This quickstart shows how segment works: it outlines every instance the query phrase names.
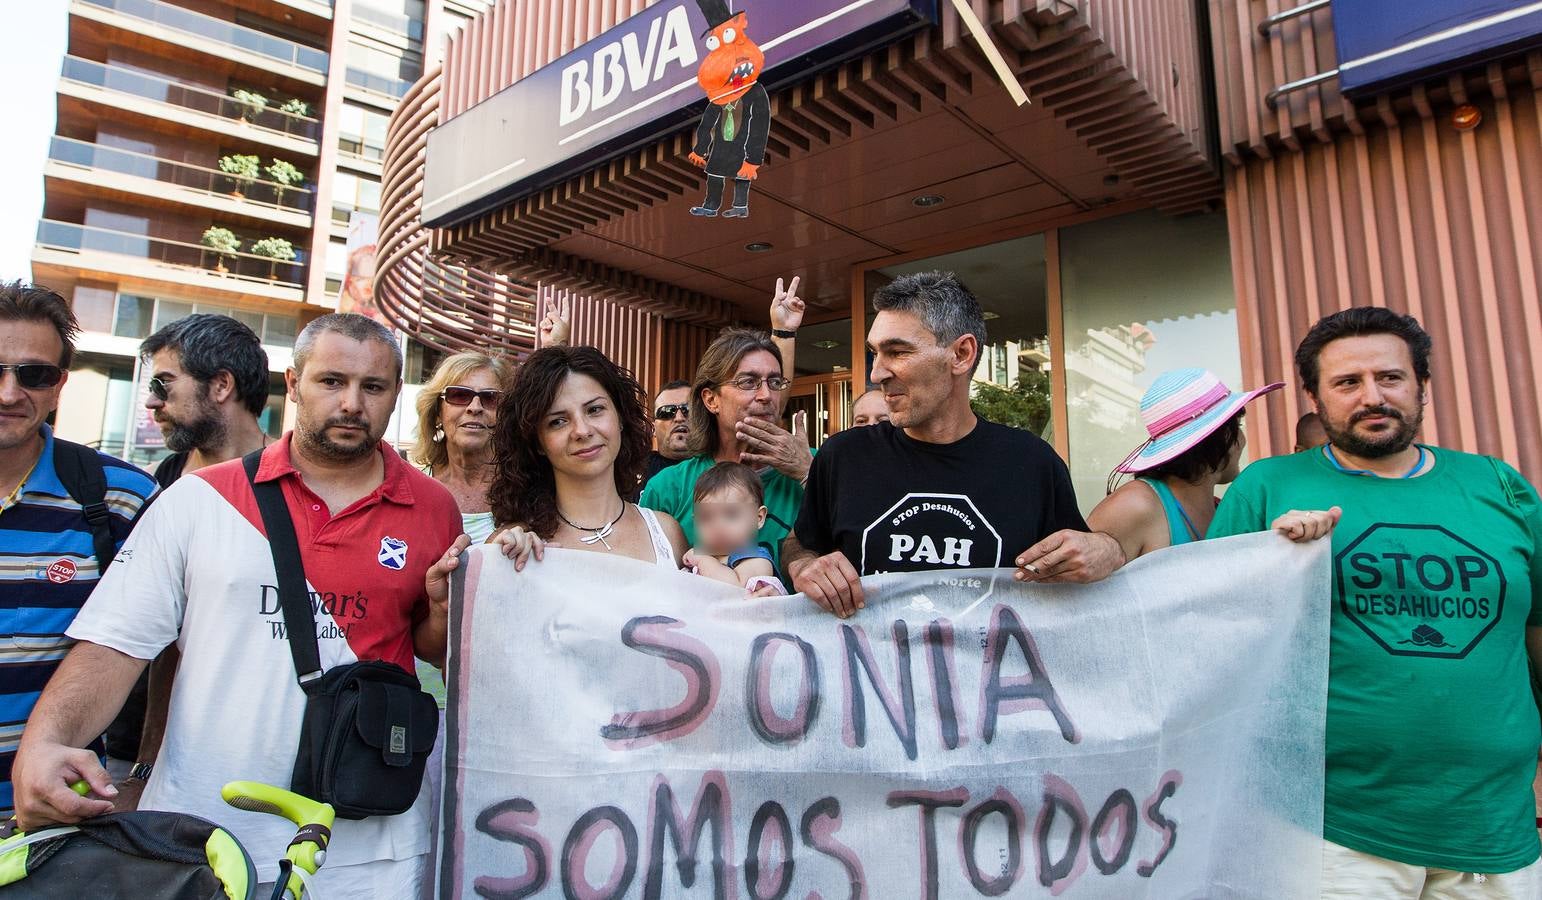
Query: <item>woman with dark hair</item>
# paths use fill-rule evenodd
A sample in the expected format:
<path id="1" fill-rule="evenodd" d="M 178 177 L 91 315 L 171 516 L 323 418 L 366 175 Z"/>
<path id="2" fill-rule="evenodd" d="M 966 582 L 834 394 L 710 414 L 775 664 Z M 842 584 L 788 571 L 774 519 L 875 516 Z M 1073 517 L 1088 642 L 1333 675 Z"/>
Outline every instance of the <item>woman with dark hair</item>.
<path id="1" fill-rule="evenodd" d="M 1108 496 L 1086 517 L 1089 528 L 1115 536 L 1129 560 L 1153 551 L 1202 539 L 1215 515 L 1217 485 L 1235 480 L 1246 441 L 1241 426 L 1244 406 L 1254 398 L 1284 386 L 1279 382 L 1248 392 L 1232 392 L 1212 372 L 1191 367 L 1161 374 L 1143 396 L 1139 409 L 1150 438 L 1128 456 L 1110 475 Z M 1115 489 L 1122 474 L 1136 474 L 1135 480 Z"/>
<path id="2" fill-rule="evenodd" d="M 488 493 L 495 520 L 503 529 L 492 538 L 521 570 L 532 555 L 539 561 L 546 545 L 627 556 L 676 570 L 688 545 L 674 518 L 629 503 L 623 498 L 634 493 L 651 447 L 652 425 L 642 389 L 630 373 L 591 347 L 551 347 L 536 352 L 525 361 L 499 407 L 495 434 L 496 472 Z"/>

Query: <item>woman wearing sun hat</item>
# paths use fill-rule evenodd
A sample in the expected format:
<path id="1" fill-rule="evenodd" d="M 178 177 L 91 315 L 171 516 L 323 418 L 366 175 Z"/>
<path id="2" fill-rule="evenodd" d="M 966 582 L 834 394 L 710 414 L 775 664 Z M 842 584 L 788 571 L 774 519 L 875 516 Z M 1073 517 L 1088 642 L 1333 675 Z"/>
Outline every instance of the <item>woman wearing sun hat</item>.
<path id="1" fill-rule="evenodd" d="M 1130 560 L 1156 550 L 1202 539 L 1214 516 L 1216 486 L 1236 478 L 1245 439 L 1240 425 L 1245 405 L 1256 397 L 1283 387 L 1279 382 L 1251 391 L 1232 392 L 1215 374 L 1203 368 L 1185 368 L 1160 374 L 1142 398 L 1139 412 L 1149 435 L 1110 475 L 1108 495 L 1086 519 L 1090 528 L 1116 537 Z M 1136 479 L 1115 489 L 1123 474 L 1137 475 Z"/>

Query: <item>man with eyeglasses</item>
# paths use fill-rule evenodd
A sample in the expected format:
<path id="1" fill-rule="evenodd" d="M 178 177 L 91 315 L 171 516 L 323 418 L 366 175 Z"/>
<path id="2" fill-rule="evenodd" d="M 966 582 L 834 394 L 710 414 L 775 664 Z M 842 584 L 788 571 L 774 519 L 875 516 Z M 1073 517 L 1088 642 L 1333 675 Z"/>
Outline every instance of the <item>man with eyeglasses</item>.
<path id="1" fill-rule="evenodd" d="M 643 488 L 659 472 L 689 457 L 689 417 L 690 381 L 676 380 L 666 384 L 656 397 L 654 414 L 656 449 L 649 454 L 643 477 Z"/>
<path id="2" fill-rule="evenodd" d="M 82 452 L 94 457 L 105 479 L 106 524 L 116 553 L 141 508 L 157 488 L 151 476 L 123 461 L 55 438 L 46 418 L 56 410 L 73 354 L 78 325 L 64 298 L 44 287 L 14 282 L 0 285 L 0 564 L 0 590 L 7 600 L 0 608 L 0 667 L 5 675 L 0 680 L 0 816 L 9 816 L 12 804 L 11 767 L 23 727 L 38 695 L 73 643 L 64 633 L 95 586 L 105 562 L 97 557 L 95 532 L 86 508 L 74 497 L 59 466 Z"/>
<path id="3" fill-rule="evenodd" d="M 181 476 L 264 447 L 270 440 L 257 421 L 268 400 L 268 359 L 255 332 L 231 316 L 194 313 L 166 325 L 142 342 L 138 351 L 152 374 L 146 404 L 172 453 L 160 462 L 153 476 L 162 489 L 169 487 Z M 166 649 L 141 677 L 105 736 L 109 770 L 121 792 L 115 801 L 119 809 L 134 809 L 153 769 L 159 751 L 179 655 L 174 646 Z"/>
<path id="4" fill-rule="evenodd" d="M 779 566 L 779 546 L 796 518 L 811 457 L 807 437 L 797 426 L 789 433 L 778 424 L 790 381 L 784 377 L 781 350 L 767 333 L 743 327 L 725 330 L 704 352 L 690 392 L 689 458 L 662 471 L 649 482 L 640 499 L 640 505 L 670 514 L 680 523 L 688 542 L 695 543 L 693 504 L 694 485 L 701 474 L 720 461 L 743 462 L 758 469 L 764 488 L 764 504 L 769 512 L 757 539 L 771 551 L 774 565 Z"/>

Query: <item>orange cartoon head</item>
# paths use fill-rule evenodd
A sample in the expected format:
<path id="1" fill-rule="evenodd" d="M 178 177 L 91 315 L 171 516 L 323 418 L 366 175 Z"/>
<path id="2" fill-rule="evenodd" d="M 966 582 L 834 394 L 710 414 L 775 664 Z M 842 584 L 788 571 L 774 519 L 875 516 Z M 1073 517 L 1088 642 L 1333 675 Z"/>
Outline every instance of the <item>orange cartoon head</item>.
<path id="1" fill-rule="evenodd" d="M 707 51 L 698 68 L 698 82 L 712 103 L 720 105 L 732 102 L 743 96 L 755 84 L 763 69 L 765 61 L 763 52 L 746 34 L 746 14 L 739 12 L 711 27 L 704 37 Z"/>

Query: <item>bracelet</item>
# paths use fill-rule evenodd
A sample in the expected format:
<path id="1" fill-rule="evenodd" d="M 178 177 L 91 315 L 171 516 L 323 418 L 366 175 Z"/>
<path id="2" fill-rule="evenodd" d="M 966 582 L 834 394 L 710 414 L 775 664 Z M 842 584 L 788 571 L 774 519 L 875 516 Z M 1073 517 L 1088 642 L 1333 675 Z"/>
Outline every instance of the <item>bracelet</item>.
<path id="1" fill-rule="evenodd" d="M 790 330 L 771 328 L 771 333 L 774 337 L 786 339 L 794 339 L 796 336 L 796 330 Z"/>

